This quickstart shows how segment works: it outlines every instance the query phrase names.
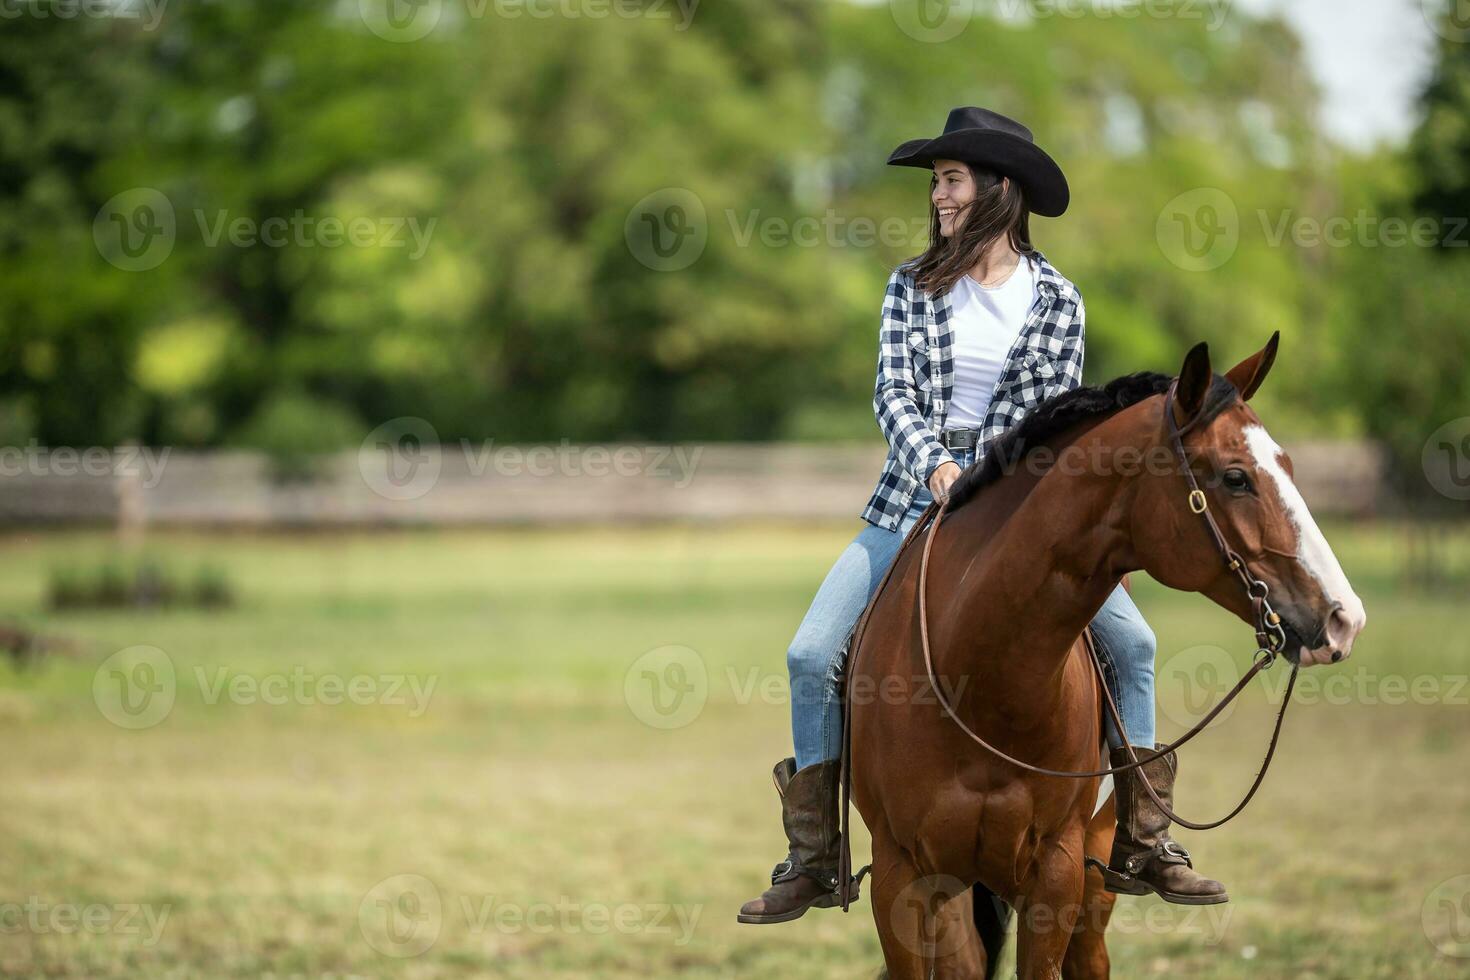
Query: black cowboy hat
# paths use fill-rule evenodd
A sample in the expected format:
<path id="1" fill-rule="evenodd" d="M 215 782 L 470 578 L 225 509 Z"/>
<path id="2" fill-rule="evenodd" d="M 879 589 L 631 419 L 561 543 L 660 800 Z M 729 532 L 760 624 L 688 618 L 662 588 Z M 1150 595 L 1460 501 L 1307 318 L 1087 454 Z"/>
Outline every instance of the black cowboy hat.
<path id="1" fill-rule="evenodd" d="M 1022 187 L 1029 209 L 1040 215 L 1054 217 L 1062 214 L 1069 204 L 1069 190 L 1064 174 L 1056 162 L 1034 142 L 1031 131 L 1021 123 L 993 111 L 977 107 L 961 107 L 950 111 L 942 135 L 929 139 L 917 139 L 904 142 L 889 156 L 888 165 L 930 168 L 935 159 L 953 159 L 975 164 L 1016 180 Z"/>

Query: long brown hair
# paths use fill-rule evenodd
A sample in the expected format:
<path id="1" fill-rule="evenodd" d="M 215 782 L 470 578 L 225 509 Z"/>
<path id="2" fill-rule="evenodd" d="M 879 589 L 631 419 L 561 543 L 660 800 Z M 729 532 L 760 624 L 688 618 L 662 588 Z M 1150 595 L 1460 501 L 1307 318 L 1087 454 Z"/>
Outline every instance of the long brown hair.
<path id="1" fill-rule="evenodd" d="M 964 217 L 963 223 L 950 239 L 941 236 L 938 210 L 933 202 L 932 191 L 938 176 L 931 176 L 930 193 L 930 243 L 925 252 L 903 263 L 902 270 L 912 275 L 917 286 L 936 296 L 946 294 L 961 277 L 974 268 L 989 247 L 1003 236 L 1007 237 L 1012 248 L 1025 258 L 1036 252 L 1029 239 L 1029 211 L 1020 184 L 1013 179 L 1006 182 L 994 172 L 966 163 L 977 186 L 976 198 L 956 213 L 956 219 Z"/>

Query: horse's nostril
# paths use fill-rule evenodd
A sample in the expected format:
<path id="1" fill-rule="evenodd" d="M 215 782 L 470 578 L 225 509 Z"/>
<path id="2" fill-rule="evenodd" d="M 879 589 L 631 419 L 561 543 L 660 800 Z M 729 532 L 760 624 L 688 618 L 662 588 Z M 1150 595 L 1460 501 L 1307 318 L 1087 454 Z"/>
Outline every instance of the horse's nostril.
<path id="1" fill-rule="evenodd" d="M 1328 649 L 1332 651 L 1332 662 L 1338 662 L 1350 651 L 1357 631 L 1351 617 L 1339 603 L 1329 612 L 1323 630 L 1323 638 Z"/>

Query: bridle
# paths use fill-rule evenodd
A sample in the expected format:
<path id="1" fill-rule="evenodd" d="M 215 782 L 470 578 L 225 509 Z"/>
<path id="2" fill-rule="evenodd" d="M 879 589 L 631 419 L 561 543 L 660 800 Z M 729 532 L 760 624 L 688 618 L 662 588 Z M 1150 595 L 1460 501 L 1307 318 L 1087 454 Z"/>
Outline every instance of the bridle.
<path id="1" fill-rule="evenodd" d="M 1172 380 L 1163 398 L 1163 411 L 1169 442 L 1189 488 L 1186 501 L 1190 511 L 1200 516 L 1227 570 L 1239 579 L 1252 606 L 1257 649 L 1252 666 L 1212 709 L 1181 737 L 1160 749 L 1139 755 L 1130 743 L 1121 717 L 1107 686 L 1102 664 L 1089 628 L 1082 635 L 1101 693 L 1101 698 L 1131 760 L 1123 766 L 1081 772 L 1050 769 L 1019 760 L 991 744 L 967 725 L 955 710 L 936 677 L 928 627 L 926 588 L 930 553 L 948 503 L 936 501 L 926 509 L 905 537 L 900 553 L 929 525 L 920 561 L 917 588 L 921 646 L 930 687 L 945 714 L 975 743 L 995 756 L 1023 770 L 1047 776 L 1071 778 L 1098 778 L 1136 769 L 1169 754 L 1190 741 L 1243 692 L 1255 676 L 1272 665 L 1288 643 L 1283 623 L 1269 601 L 1269 584 L 1253 574 L 1245 561 L 1228 543 L 1190 466 L 1183 439 L 1199 416 L 1180 428 L 1174 414 L 1178 378 Z M 1264 759 L 1248 791 L 1234 809 L 1217 820 L 1197 824 L 1178 815 L 1162 801 L 1142 771 L 1137 774 L 1149 797 L 1171 821 L 1192 830 L 1206 830 L 1221 826 L 1242 812 L 1254 797 L 1271 765 L 1300 665 L 1294 662 Z M 843 790 L 841 825 L 842 846 L 838 881 L 844 910 L 848 907 L 851 861 L 848 837 L 851 756 L 850 747 L 850 701 L 845 695 L 841 771 Z M 854 631 L 850 645 L 850 660 L 856 661 L 860 638 L 876 600 L 898 563 L 893 561 Z"/>

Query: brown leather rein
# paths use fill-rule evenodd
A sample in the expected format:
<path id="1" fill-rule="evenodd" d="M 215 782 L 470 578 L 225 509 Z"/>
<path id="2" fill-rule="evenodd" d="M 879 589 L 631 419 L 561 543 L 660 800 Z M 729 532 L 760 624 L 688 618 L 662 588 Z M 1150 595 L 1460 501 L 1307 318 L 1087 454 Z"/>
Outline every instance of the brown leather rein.
<path id="1" fill-rule="evenodd" d="M 1271 666 L 1287 644 L 1284 628 L 1268 599 L 1269 584 L 1252 575 L 1243 558 L 1230 547 L 1208 507 L 1208 501 L 1189 464 L 1182 438 L 1193 422 L 1180 429 L 1173 413 L 1177 381 L 1173 380 L 1164 396 L 1163 411 L 1172 447 L 1189 487 L 1187 501 L 1191 511 L 1201 516 L 1228 570 L 1240 579 L 1252 604 L 1258 648 L 1252 666 L 1209 712 L 1177 740 L 1142 756 L 1135 752 L 1107 683 L 1090 629 L 1084 631 L 1083 638 L 1104 704 L 1132 760 L 1123 766 L 1081 772 L 1049 769 L 1018 760 L 985 740 L 961 719 L 936 678 L 929 636 L 926 595 L 929 556 L 948 502 L 932 502 L 911 528 L 899 550 L 902 554 L 932 520 L 921 556 L 917 589 L 921 643 L 929 685 L 945 714 L 974 742 L 995 756 L 1023 770 L 1047 776 L 1071 778 L 1098 778 L 1139 768 L 1178 749 L 1203 731 L 1213 719 L 1239 696 L 1257 674 Z M 1227 815 L 1211 822 L 1196 823 L 1179 816 L 1163 803 L 1143 772 L 1138 774 L 1146 793 L 1171 821 L 1194 831 L 1220 827 L 1241 813 L 1259 790 L 1273 759 L 1300 665 L 1294 663 L 1263 761 L 1247 793 Z M 841 765 L 841 848 L 838 877 L 842 909 L 848 910 L 852 886 L 849 823 L 851 783 L 850 685 L 845 685 Z M 855 664 L 860 639 L 872 609 L 898 562 L 894 559 L 852 634 L 847 671 Z"/>

